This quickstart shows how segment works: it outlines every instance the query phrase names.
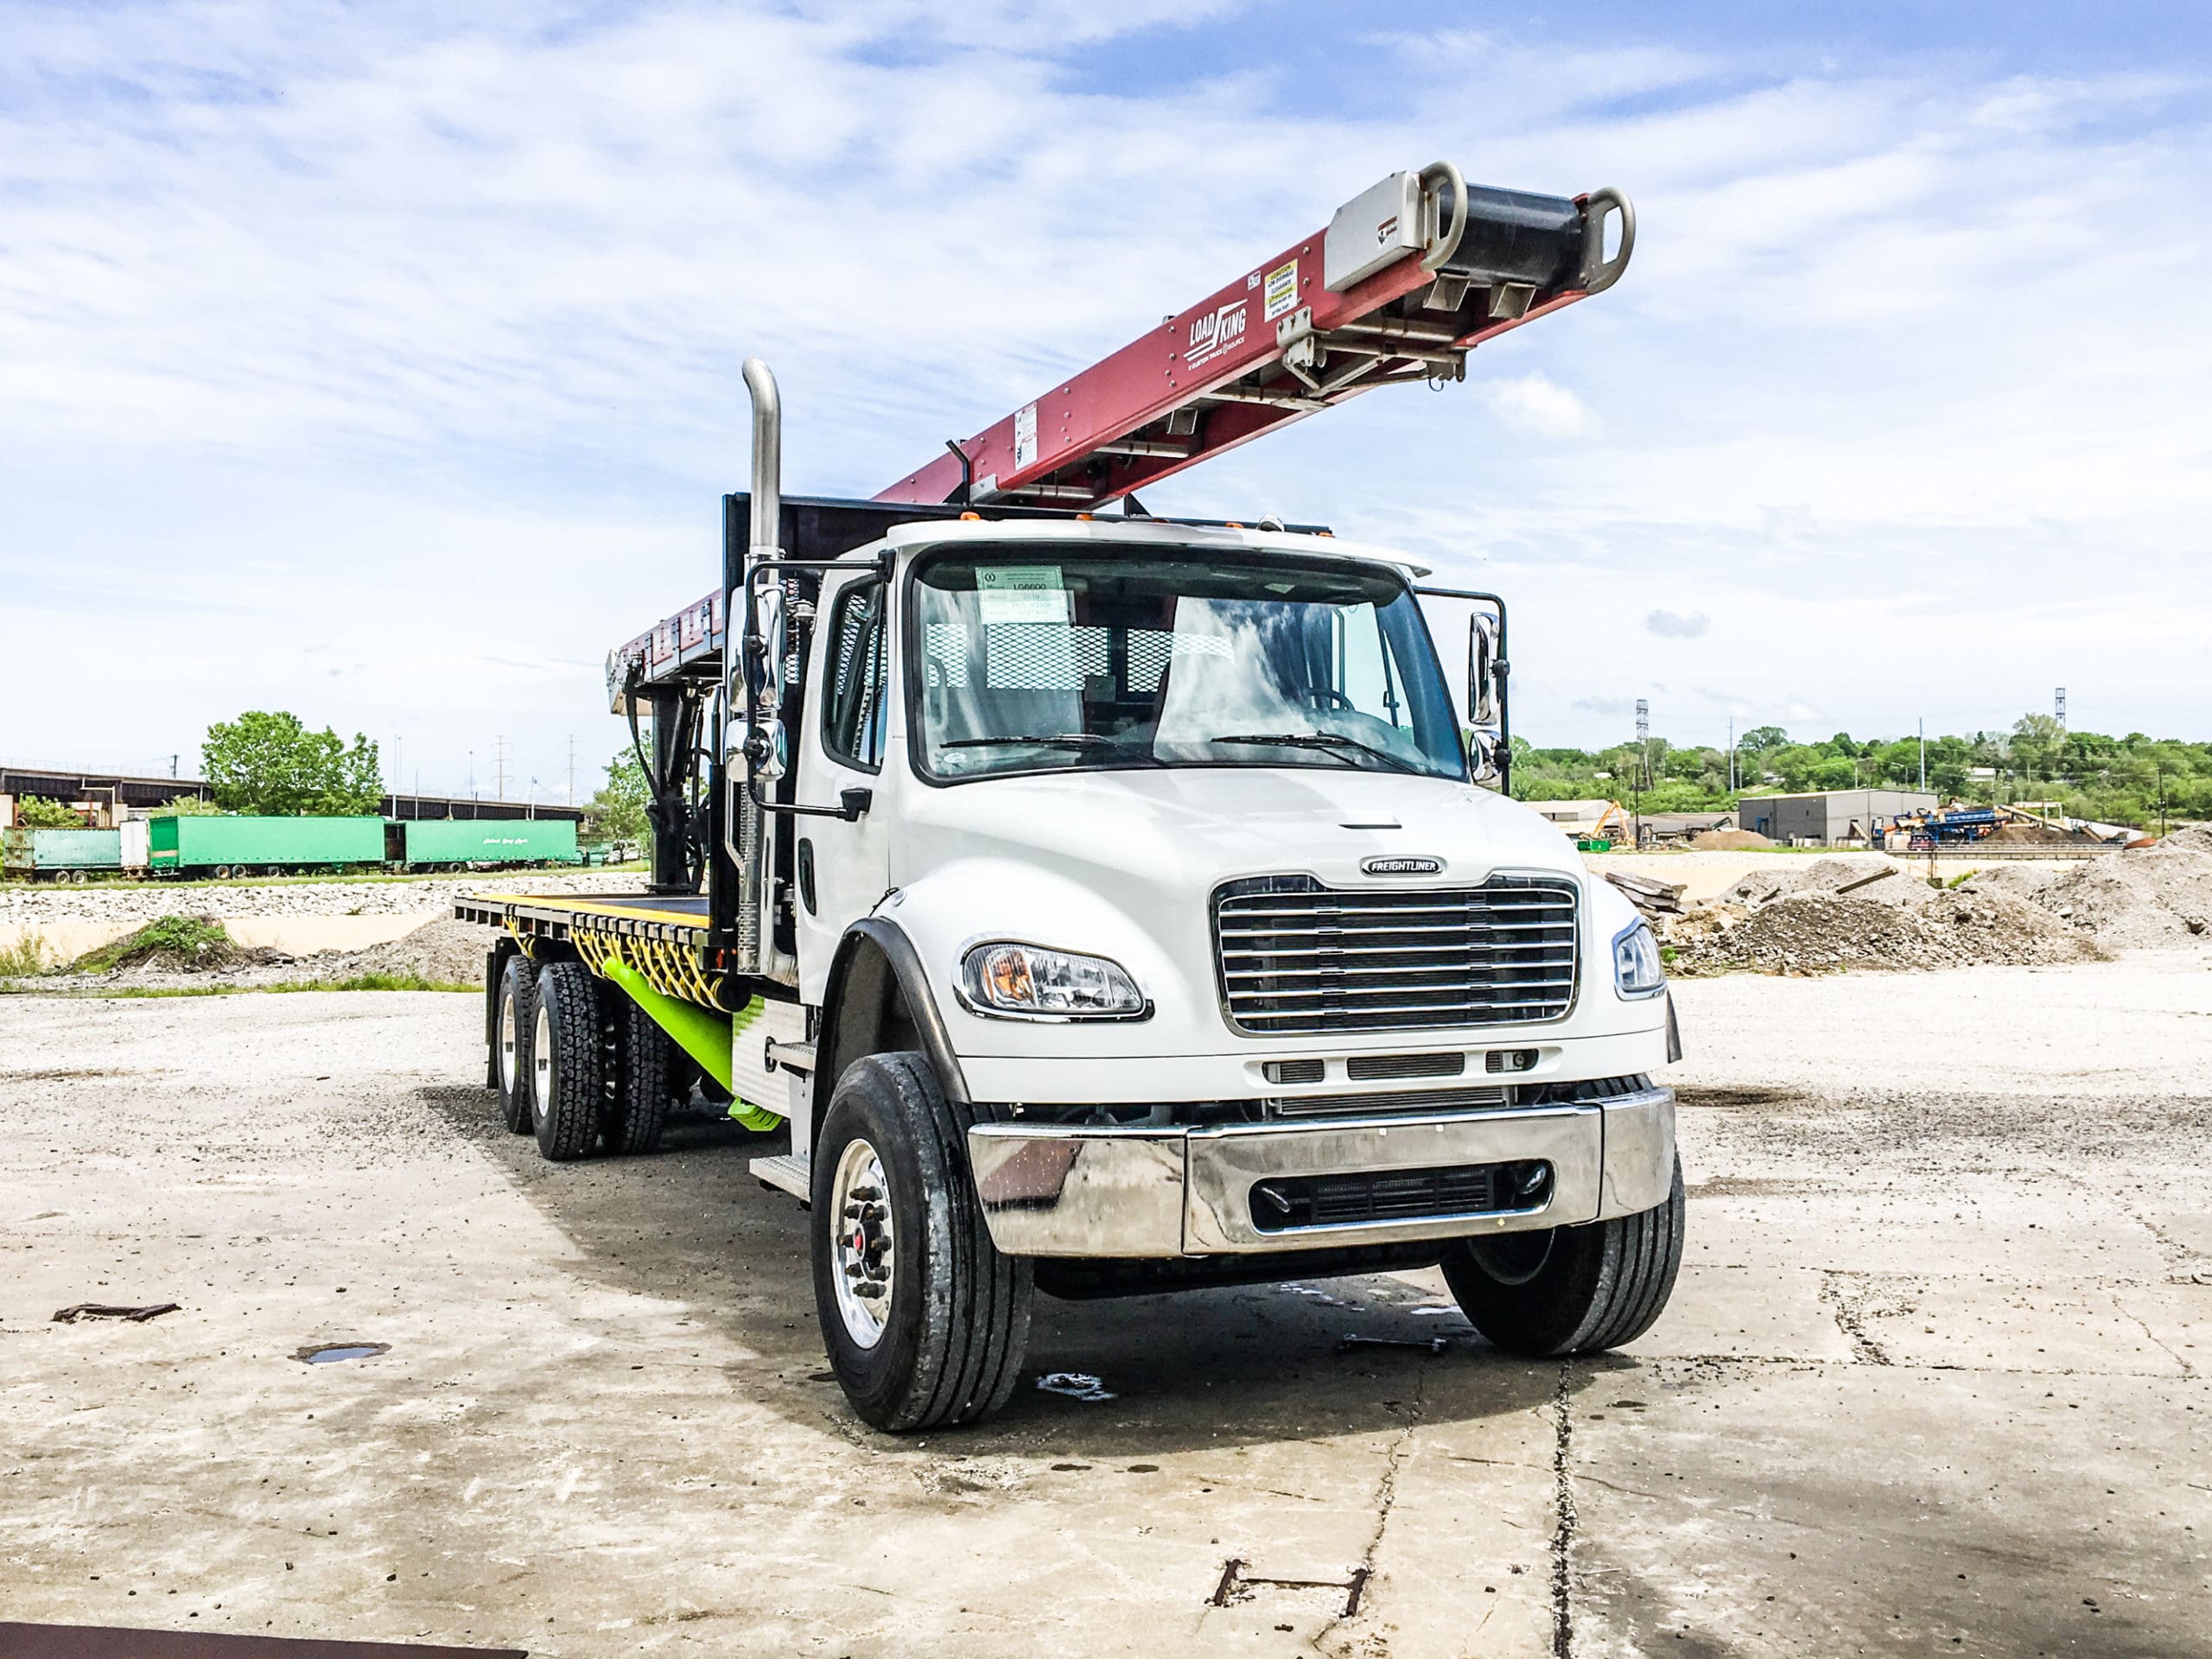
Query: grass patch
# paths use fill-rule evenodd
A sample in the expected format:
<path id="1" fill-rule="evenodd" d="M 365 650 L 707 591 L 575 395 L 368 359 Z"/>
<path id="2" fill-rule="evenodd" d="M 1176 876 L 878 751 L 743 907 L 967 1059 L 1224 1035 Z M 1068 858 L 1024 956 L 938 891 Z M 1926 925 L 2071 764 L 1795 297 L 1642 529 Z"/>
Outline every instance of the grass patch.
<path id="1" fill-rule="evenodd" d="M 253 988 L 276 993 L 306 991 L 479 993 L 482 988 L 480 985 L 434 980 L 412 973 L 365 973 L 338 980 L 321 980 L 277 983 Z"/>
<path id="2" fill-rule="evenodd" d="M 75 972 L 102 973 L 147 963 L 193 969 L 215 969 L 227 964 L 237 957 L 239 950 L 219 923 L 209 918 L 175 915 L 162 917 L 124 938 L 88 953 L 72 964 Z"/>
<path id="3" fill-rule="evenodd" d="M 39 990 L 21 983 L 0 983 L 0 995 L 42 995 L 59 999 L 139 1000 L 303 992 L 430 992 L 446 994 L 481 994 L 481 986 L 429 980 L 416 975 L 364 974 L 342 979 L 279 982 L 264 985 L 219 984 L 169 987 L 137 986 L 96 989 Z"/>
<path id="4" fill-rule="evenodd" d="M 45 974 L 54 967 L 44 940 L 35 934 L 27 934 L 14 944 L 0 948 L 0 979 L 32 976 Z"/>

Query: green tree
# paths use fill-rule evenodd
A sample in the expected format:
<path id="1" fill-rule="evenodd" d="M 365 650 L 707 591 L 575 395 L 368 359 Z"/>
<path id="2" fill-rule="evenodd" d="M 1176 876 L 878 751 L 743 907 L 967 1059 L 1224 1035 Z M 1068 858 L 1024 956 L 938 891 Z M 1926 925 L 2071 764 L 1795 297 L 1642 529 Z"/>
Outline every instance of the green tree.
<path id="1" fill-rule="evenodd" d="M 289 712 L 247 711 L 231 722 L 212 724 L 202 748 L 203 774 L 214 787 L 216 804 L 225 810 L 266 816 L 340 816 L 373 813 L 380 809 L 383 792 L 377 746 L 358 734 L 349 747 L 329 728 L 313 733 Z"/>
<path id="2" fill-rule="evenodd" d="M 158 810 L 161 816 L 222 816 L 223 809 L 213 801 L 196 795 L 179 795 Z"/>
<path id="3" fill-rule="evenodd" d="M 649 833 L 647 807 L 651 797 L 642 766 L 633 750 L 626 748 L 614 754 L 607 767 L 607 783 L 593 796 L 584 809 L 587 834 L 595 840 L 643 842 Z"/>
<path id="4" fill-rule="evenodd" d="M 16 823 L 22 827 L 36 829 L 81 829 L 86 827 L 86 819 L 82 815 L 64 804 L 47 798 L 27 796 L 17 801 L 16 810 Z"/>

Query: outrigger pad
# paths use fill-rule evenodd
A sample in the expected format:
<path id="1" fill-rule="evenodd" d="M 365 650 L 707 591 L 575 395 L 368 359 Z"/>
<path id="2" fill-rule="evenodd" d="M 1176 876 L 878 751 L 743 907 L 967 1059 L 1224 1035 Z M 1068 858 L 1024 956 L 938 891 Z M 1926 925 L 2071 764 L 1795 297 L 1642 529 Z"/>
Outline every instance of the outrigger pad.
<path id="1" fill-rule="evenodd" d="M 67 1626 L 0 1622 L 0 1659 L 528 1659 L 527 1650 L 468 1649 L 386 1643 L 289 1638 L 109 1627 Z"/>

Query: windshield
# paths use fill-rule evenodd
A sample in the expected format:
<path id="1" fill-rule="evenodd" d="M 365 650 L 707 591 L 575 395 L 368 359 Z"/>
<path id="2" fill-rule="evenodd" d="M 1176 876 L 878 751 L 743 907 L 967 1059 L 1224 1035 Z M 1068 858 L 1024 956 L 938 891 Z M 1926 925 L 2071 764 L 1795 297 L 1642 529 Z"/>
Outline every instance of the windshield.
<path id="1" fill-rule="evenodd" d="M 914 583 L 913 664 L 923 771 L 942 781 L 1039 770 L 1220 766 L 1356 769 L 1465 778 L 1460 733 L 1416 601 L 1404 582 L 1388 572 L 1268 558 L 1167 551 L 1099 557 L 1067 544 L 1030 544 L 937 558 L 923 566 Z"/>

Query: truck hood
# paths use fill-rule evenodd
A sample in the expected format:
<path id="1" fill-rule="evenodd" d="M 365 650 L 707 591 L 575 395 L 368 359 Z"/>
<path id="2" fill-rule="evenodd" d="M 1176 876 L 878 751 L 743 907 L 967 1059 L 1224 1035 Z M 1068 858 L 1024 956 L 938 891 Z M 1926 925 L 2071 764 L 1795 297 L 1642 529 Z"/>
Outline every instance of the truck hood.
<path id="1" fill-rule="evenodd" d="M 1379 856 L 1441 860 L 1441 871 L 1402 880 L 1428 886 L 1475 884 L 1502 867 L 1583 873 L 1583 865 L 1557 829 L 1525 807 L 1489 791 L 1443 779 L 1338 768 L 1227 767 L 1057 773 L 987 780 L 943 789 L 916 788 L 912 811 L 918 870 L 991 850 L 1045 859 L 1061 868 L 1141 874 L 1148 883 L 1204 887 L 1238 875 L 1303 871 L 1336 886 L 1376 880 L 1361 870 L 1362 861 Z"/>
<path id="2" fill-rule="evenodd" d="M 962 1026 L 963 1052 L 1020 1052 L 1034 1028 L 964 1014 L 954 978 L 966 948 L 988 938 L 1014 939 L 1110 957 L 1129 970 L 1155 1006 L 1154 1016 L 1136 1026 L 1060 1027 L 1059 1052 L 1217 1052 L 1249 1046 L 1222 1017 L 1214 969 L 1209 899 L 1217 886 L 1239 877 L 1302 872 L 1334 888 L 1412 889 L 1475 886 L 1498 871 L 1562 873 L 1582 887 L 1585 957 L 1633 914 L 1610 885 L 1595 881 L 1560 830 L 1522 805 L 1473 786 L 1442 779 L 1319 767 L 1169 769 L 1007 778 L 940 789 L 901 779 L 903 825 L 891 873 L 894 888 L 878 909 L 912 938 L 947 1018 Z M 1408 871 L 1363 868 L 1376 859 L 1422 861 Z"/>

